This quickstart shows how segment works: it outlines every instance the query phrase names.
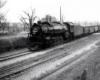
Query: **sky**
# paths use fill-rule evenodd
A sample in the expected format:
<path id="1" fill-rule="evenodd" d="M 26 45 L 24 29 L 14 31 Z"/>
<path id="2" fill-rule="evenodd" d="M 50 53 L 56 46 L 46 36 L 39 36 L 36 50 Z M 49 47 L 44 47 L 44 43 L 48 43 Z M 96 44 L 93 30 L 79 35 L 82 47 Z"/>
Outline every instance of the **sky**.
<path id="1" fill-rule="evenodd" d="M 24 15 L 22 11 L 29 11 L 30 9 L 30 5 L 34 10 L 35 8 L 35 13 L 36 11 L 35 15 L 38 17 L 37 20 L 42 18 L 46 16 L 44 15 L 47 15 L 48 14 L 57 18 L 57 20 L 60 20 L 60 7 L 61 5 L 62 14 L 64 17 L 64 21 L 80 22 L 84 22 L 86 21 L 91 22 L 96 21 L 100 22 L 100 0 L 7 0 L 7 2 L 5 6 L 3 7 L 1 11 L 4 12 L 6 12 L 8 9 L 9 11 L 6 16 L 7 20 L 7 21 L 12 22 L 20 22 L 20 15 L 21 15 L 25 16 Z"/>

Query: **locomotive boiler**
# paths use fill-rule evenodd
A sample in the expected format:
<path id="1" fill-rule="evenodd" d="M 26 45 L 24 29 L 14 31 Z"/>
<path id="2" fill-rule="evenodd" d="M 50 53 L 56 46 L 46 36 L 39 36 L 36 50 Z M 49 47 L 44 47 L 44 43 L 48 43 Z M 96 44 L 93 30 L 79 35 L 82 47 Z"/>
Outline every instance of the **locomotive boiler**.
<path id="1" fill-rule="evenodd" d="M 66 24 L 62 24 L 59 22 L 41 22 L 39 21 L 38 23 L 34 23 L 30 30 L 30 34 L 29 32 L 27 42 L 29 50 L 36 50 L 40 48 L 43 48 L 47 46 L 56 45 L 62 43 L 63 43 L 63 41 L 69 38 L 69 33 L 68 26 L 64 25 Z"/>

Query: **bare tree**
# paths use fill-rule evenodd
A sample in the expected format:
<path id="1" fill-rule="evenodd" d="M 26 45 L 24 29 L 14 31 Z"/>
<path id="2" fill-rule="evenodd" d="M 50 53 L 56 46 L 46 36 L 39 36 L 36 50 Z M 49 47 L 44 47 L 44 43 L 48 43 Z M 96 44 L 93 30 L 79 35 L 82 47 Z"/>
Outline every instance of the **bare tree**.
<path id="1" fill-rule="evenodd" d="M 3 23 L 2 21 L 1 25 L 3 29 L 3 31 L 4 31 L 7 24 L 6 25 L 7 21 L 4 17 L 3 19 Z"/>
<path id="2" fill-rule="evenodd" d="M 0 25 L 3 29 L 3 32 L 6 26 L 6 22 L 5 15 L 8 13 L 2 13 L 1 10 L 5 5 L 7 1 L 5 0 L 0 0 Z"/>
<path id="3" fill-rule="evenodd" d="M 1 10 L 5 5 L 7 1 L 1 0 L 0 1 L 0 10 L 1 12 Z M 0 22 L 2 18 L 5 18 L 3 17 L 7 14 L 3 14 L 0 12 Z"/>
<path id="4" fill-rule="evenodd" d="M 0 0 L 0 8 L 2 8 L 6 3 L 6 1 L 2 0 Z"/>
<path id="5" fill-rule="evenodd" d="M 25 19 L 21 16 L 20 20 L 22 23 L 24 27 L 24 31 L 25 31 L 26 25 L 29 23 L 26 23 Z"/>
<path id="6" fill-rule="evenodd" d="M 24 25 L 24 29 L 25 31 L 25 26 L 28 26 L 29 30 L 32 26 L 32 22 L 33 24 L 34 22 L 37 17 L 36 15 L 35 17 L 35 9 L 32 9 L 32 7 L 30 7 L 30 12 L 28 11 L 23 11 L 23 13 L 27 16 L 25 17 L 21 15 L 19 16 L 21 16 L 20 20 L 23 24 Z"/>

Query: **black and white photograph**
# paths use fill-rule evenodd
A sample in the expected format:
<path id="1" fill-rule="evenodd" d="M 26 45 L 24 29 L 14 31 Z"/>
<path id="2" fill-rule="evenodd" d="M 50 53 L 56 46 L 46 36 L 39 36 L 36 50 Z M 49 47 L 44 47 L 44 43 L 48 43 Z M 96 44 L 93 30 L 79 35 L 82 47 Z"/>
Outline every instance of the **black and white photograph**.
<path id="1" fill-rule="evenodd" d="M 0 0 L 0 80 L 100 80 L 100 0 Z"/>

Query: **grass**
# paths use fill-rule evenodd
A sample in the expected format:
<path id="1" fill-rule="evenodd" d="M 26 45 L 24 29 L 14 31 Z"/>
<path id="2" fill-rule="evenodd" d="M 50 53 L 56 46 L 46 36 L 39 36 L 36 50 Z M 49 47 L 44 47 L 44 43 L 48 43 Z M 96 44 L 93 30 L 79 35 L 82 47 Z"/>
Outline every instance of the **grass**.
<path id="1" fill-rule="evenodd" d="M 83 64 L 82 61 L 79 65 L 78 64 L 76 68 L 79 69 L 78 72 L 76 70 L 76 74 L 73 75 L 75 76 L 77 76 L 73 78 L 73 80 L 83 80 L 82 77 L 83 75 L 81 74 L 83 74 L 85 69 L 87 69 L 85 78 L 87 75 L 87 79 L 85 80 L 100 80 L 100 53 L 99 55 L 100 51 L 100 48 L 91 55 L 86 59 L 88 60 L 83 60 Z M 77 79 L 77 77 L 81 77 L 79 78 L 81 79 Z M 79 68 L 79 67 L 80 67 L 81 68 Z M 79 75 L 77 75 L 77 74 L 78 74 Z"/>
<path id="2" fill-rule="evenodd" d="M 26 40 L 27 34 L 20 34 L 20 32 L 24 31 L 24 28 L 22 27 L 9 27 L 9 30 L 8 27 L 5 27 L 4 31 L 1 27 L 0 30 L 0 53 L 10 51 L 10 50 L 22 48 L 28 46 L 26 44 Z M 25 30 L 29 32 L 29 29 L 28 28 Z"/>
<path id="3" fill-rule="evenodd" d="M 0 51 L 1 53 L 4 52 L 16 49 L 22 48 L 27 46 L 26 43 L 26 38 L 24 37 L 14 37 L 16 38 L 4 39 L 0 39 Z"/>

